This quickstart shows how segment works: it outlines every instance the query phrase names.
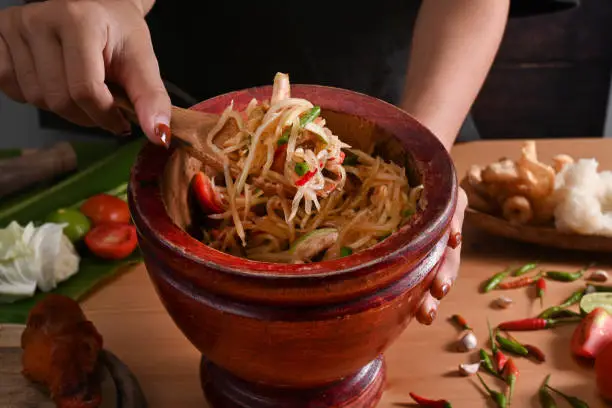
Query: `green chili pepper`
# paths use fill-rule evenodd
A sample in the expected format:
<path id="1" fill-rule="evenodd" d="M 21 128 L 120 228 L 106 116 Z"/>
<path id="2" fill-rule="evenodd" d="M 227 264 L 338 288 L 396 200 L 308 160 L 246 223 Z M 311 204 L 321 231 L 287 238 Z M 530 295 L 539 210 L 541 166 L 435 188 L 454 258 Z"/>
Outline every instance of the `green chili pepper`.
<path id="1" fill-rule="evenodd" d="M 287 144 L 289 139 L 290 133 L 287 129 L 281 136 L 277 142 L 277 145 L 280 146 Z"/>
<path id="2" fill-rule="evenodd" d="M 564 308 L 560 306 L 554 306 L 545 310 L 537 316 L 540 318 L 545 319 L 560 319 L 570 317 L 574 317 L 581 316 L 580 314 Z"/>
<path id="3" fill-rule="evenodd" d="M 406 209 L 402 211 L 402 216 L 405 217 L 411 217 L 413 214 L 414 216 L 415 210 L 413 209 Z"/>
<path id="4" fill-rule="evenodd" d="M 583 277 L 585 271 L 581 271 L 583 270 L 574 273 L 558 271 L 547 271 L 545 274 L 547 278 L 553 280 L 563 282 L 572 282 L 577 280 Z"/>
<path id="5" fill-rule="evenodd" d="M 547 388 L 550 377 L 550 374 L 549 374 L 540 388 L 539 387 L 538 393 L 540 404 L 542 408 L 558 408 L 555 400 L 549 392 Z"/>
<path id="6" fill-rule="evenodd" d="M 559 305 L 562 307 L 569 307 L 575 304 L 579 303 L 583 296 L 585 295 L 586 289 L 580 289 L 576 291 L 569 297 L 563 302 Z"/>
<path id="7" fill-rule="evenodd" d="M 612 292 L 612 286 L 606 285 L 587 285 L 589 286 L 596 292 Z"/>
<path id="8" fill-rule="evenodd" d="M 343 150 L 345 154 L 345 158 L 343 162 L 344 165 L 350 166 L 354 166 L 360 163 L 359 162 L 357 155 L 353 154 L 352 152 Z"/>
<path id="9" fill-rule="evenodd" d="M 490 388 L 489 388 L 480 375 L 480 374 L 476 373 L 481 383 L 485 389 L 499 408 L 506 408 L 507 406 L 507 401 L 506 396 L 502 393 L 495 391 Z"/>
<path id="10" fill-rule="evenodd" d="M 521 344 L 515 341 L 508 339 L 504 337 L 497 333 L 496 339 L 502 349 L 513 353 L 522 356 L 527 356 L 529 353 L 528 349 Z"/>
<path id="11" fill-rule="evenodd" d="M 497 352 L 498 348 L 496 342 L 495 343 L 493 332 L 490 323 L 490 322 L 487 318 L 487 324 L 488 328 L 489 338 L 491 344 L 491 348 L 494 355 Z M 495 334 L 497 335 L 498 331 L 496 330 Z"/>
<path id="12" fill-rule="evenodd" d="M 302 128 L 315 119 L 320 115 L 321 110 L 319 106 L 315 106 L 300 118 L 300 127 Z M 278 138 L 277 145 L 279 146 L 287 144 L 290 136 L 290 130 L 285 130 L 279 139 Z"/>
<path id="13" fill-rule="evenodd" d="M 531 271 L 537 267 L 538 263 L 536 262 L 531 262 L 533 263 L 528 263 L 518 268 L 513 271 L 513 276 L 517 277 L 525 274 Z"/>
<path id="14" fill-rule="evenodd" d="M 543 311 L 538 317 L 547 319 L 548 318 L 558 318 L 560 317 L 577 315 L 573 312 L 565 310 L 567 308 L 575 304 L 579 303 L 582 298 L 586 293 L 586 289 L 580 289 L 576 291 L 560 304 L 561 305 L 551 307 Z"/>
<path id="15" fill-rule="evenodd" d="M 484 284 L 483 289 L 484 293 L 485 293 L 489 292 L 497 287 L 510 273 L 510 269 L 507 269 L 503 271 L 496 274 L 492 277 Z"/>
<path id="16" fill-rule="evenodd" d="M 345 257 L 351 255 L 352 255 L 353 251 L 352 248 L 348 247 L 342 247 L 340 250 L 340 255 L 341 257 Z"/>
<path id="17" fill-rule="evenodd" d="M 305 114 L 300 118 L 300 126 L 303 127 L 314 120 L 315 119 L 320 115 L 321 109 L 319 106 L 315 106 L 311 109 Z"/>
<path id="18" fill-rule="evenodd" d="M 493 375 L 497 377 L 499 377 L 499 376 L 493 364 L 493 362 L 491 358 L 488 354 L 485 349 L 481 349 L 479 350 L 479 354 L 481 361 L 482 367 L 488 372 Z"/>
<path id="19" fill-rule="evenodd" d="M 589 405 L 585 402 L 576 397 L 567 395 L 549 385 L 546 385 L 546 387 L 556 393 L 564 399 L 574 408 L 589 408 Z"/>
<path id="20" fill-rule="evenodd" d="M 592 263 L 573 273 L 569 272 L 555 271 L 550 271 L 546 272 L 546 277 L 553 280 L 564 282 L 572 282 L 582 278 L 585 272 L 595 264 Z"/>

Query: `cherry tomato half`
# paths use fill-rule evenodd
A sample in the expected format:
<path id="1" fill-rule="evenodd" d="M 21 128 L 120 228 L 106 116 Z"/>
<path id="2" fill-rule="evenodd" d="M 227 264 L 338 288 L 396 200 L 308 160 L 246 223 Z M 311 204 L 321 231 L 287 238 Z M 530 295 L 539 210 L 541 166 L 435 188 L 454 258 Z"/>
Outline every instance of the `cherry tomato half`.
<path id="1" fill-rule="evenodd" d="M 598 389 L 603 398 L 612 403 L 612 339 L 598 352 L 595 362 L 595 369 Z"/>
<path id="2" fill-rule="evenodd" d="M 98 225 L 106 223 L 123 223 L 128 224 L 130 221 L 130 215 L 129 208 L 126 202 L 117 197 L 107 194 L 98 194 L 87 199 L 80 207 L 81 212 L 87 216 L 91 220 L 94 225 Z"/>
<path id="3" fill-rule="evenodd" d="M 85 237 L 85 242 L 90 251 L 100 258 L 116 260 L 125 258 L 131 254 L 137 247 L 137 236 L 135 226 L 128 224 L 109 223 L 98 225 L 90 230 Z"/>
<path id="4" fill-rule="evenodd" d="M 208 214 L 214 213 L 218 214 L 223 212 L 223 209 L 221 201 L 216 192 L 214 191 L 211 179 L 203 172 L 199 172 L 192 178 L 192 189 L 197 200 L 202 210 Z"/>
<path id="5" fill-rule="evenodd" d="M 612 340 L 612 316 L 604 308 L 595 308 L 581 321 L 574 331 L 571 342 L 571 347 L 573 354 L 579 357 L 590 359 L 595 358 L 599 350 L 603 348 L 608 342 Z"/>

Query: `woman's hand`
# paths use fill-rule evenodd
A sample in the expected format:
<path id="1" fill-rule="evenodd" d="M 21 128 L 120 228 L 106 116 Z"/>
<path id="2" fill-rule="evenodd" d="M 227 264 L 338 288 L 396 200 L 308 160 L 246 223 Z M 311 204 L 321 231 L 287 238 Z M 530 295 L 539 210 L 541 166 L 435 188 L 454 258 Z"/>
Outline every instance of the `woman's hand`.
<path id="1" fill-rule="evenodd" d="M 163 143 L 155 131 L 158 124 L 169 124 L 170 110 L 170 100 L 161 79 L 148 28 L 144 19 L 144 9 L 136 2 L 125 0 L 54 0 L 10 8 L 0 11 L 0 89 L 14 100 L 33 104 L 40 108 L 52 111 L 70 121 L 83 126 L 99 126 L 118 135 L 129 134 L 131 125 L 114 105 L 113 97 L 105 83 L 110 82 L 117 83 L 126 91 L 136 109 L 141 126 L 147 136 L 156 144 Z"/>
<path id="2" fill-rule="evenodd" d="M 417 320 L 423 324 L 430 325 L 436 317 L 440 300 L 446 296 L 457 278 L 460 264 L 461 242 L 459 241 L 457 247 L 453 248 L 449 245 L 453 239 L 451 238 L 440 267 L 429 292 L 422 303 L 417 313 Z M 459 191 L 458 200 L 455 214 L 451 222 L 451 237 L 456 236 L 461 233 L 465 210 L 467 206 L 467 197 L 464 191 L 460 187 Z"/>

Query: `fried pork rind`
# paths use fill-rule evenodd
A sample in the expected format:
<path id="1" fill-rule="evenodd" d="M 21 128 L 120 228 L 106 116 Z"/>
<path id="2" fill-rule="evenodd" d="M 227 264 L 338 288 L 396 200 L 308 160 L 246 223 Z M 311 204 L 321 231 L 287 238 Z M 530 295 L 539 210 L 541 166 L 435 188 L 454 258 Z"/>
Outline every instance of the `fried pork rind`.
<path id="1" fill-rule="evenodd" d="M 21 343 L 23 351 L 23 375 L 30 380 L 46 386 L 58 408 L 94 408 L 99 406 L 101 402 L 100 380 L 97 374 L 99 363 L 99 353 L 103 344 L 102 338 L 92 323 L 86 319 L 77 302 L 65 296 L 50 294 L 33 307 L 28 317 L 26 328 L 22 334 Z"/>
<path id="2" fill-rule="evenodd" d="M 527 224 L 531 221 L 533 217 L 533 213 L 530 202 L 526 197 L 522 196 L 513 196 L 506 199 L 502 207 L 503 215 L 506 219 L 513 223 L 520 224 Z"/>
<path id="3" fill-rule="evenodd" d="M 498 161 L 483 167 L 475 165 L 469 169 L 462 184 L 468 196 L 470 208 L 496 215 L 500 215 L 511 222 L 519 224 L 546 224 L 552 222 L 556 203 L 555 196 L 555 177 L 566 165 L 573 162 L 573 158 L 567 155 L 559 155 L 554 158 L 554 167 L 548 165 L 539 161 L 535 141 L 527 141 L 522 148 L 520 157 L 517 161 L 507 158 L 502 158 Z"/>

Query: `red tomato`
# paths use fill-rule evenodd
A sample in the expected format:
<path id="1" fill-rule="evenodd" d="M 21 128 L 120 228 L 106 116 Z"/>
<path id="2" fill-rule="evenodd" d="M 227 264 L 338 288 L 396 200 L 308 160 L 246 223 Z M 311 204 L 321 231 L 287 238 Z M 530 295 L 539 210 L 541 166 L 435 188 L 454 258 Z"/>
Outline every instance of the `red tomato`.
<path id="1" fill-rule="evenodd" d="M 222 213 L 224 210 L 220 199 L 215 191 L 214 192 L 212 181 L 207 175 L 202 172 L 200 172 L 194 176 L 192 180 L 192 188 L 195 196 L 202 210 L 206 213 Z"/>
<path id="2" fill-rule="evenodd" d="M 109 223 L 96 226 L 87 233 L 84 240 L 88 248 L 97 256 L 101 258 L 116 260 L 125 258 L 131 254 L 137 247 L 137 237 L 135 225 L 125 224 Z"/>
<path id="3" fill-rule="evenodd" d="M 612 340 L 612 316 L 604 308 L 596 308 L 587 315 L 580 323 L 575 330 L 571 342 L 571 349 L 575 356 L 586 358 L 593 359 L 601 348 L 607 343 Z"/>
<path id="4" fill-rule="evenodd" d="M 611 402 L 612 402 L 612 341 L 606 344 L 599 352 L 596 357 L 595 366 L 597 384 L 599 391 L 603 398 Z"/>
<path id="5" fill-rule="evenodd" d="M 108 223 L 130 223 L 130 214 L 128 204 L 119 198 L 108 194 L 98 194 L 87 199 L 80 207 L 80 211 L 90 219 L 94 225 L 98 225 Z"/>

